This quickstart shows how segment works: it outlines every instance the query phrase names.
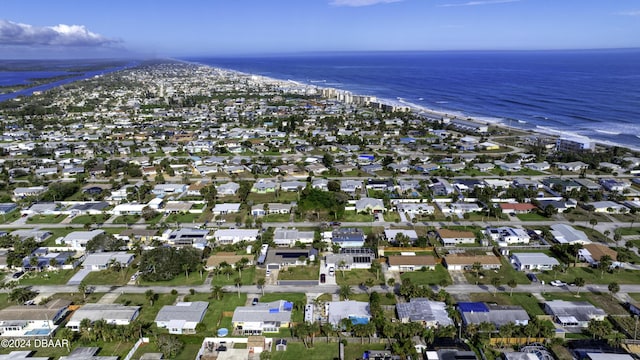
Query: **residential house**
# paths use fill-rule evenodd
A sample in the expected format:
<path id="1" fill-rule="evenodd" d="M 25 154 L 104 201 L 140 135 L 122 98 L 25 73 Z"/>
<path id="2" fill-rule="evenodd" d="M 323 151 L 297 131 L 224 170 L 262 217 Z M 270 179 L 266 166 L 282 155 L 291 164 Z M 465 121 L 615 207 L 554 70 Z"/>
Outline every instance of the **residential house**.
<path id="1" fill-rule="evenodd" d="M 386 211 L 386 208 L 384 206 L 383 200 L 380 199 L 364 197 L 356 201 L 355 206 L 355 210 L 359 213 L 363 212 L 370 213 L 377 213 Z"/>
<path id="2" fill-rule="evenodd" d="M 446 246 L 454 246 L 458 244 L 474 244 L 476 241 L 476 237 L 474 233 L 469 231 L 464 231 L 444 229 L 438 229 L 437 232 L 438 239 Z"/>
<path id="3" fill-rule="evenodd" d="M 274 203 L 269 203 L 267 204 L 257 204 L 253 206 L 251 211 L 251 215 L 255 217 L 261 217 L 270 214 L 290 214 L 294 204 Z"/>
<path id="4" fill-rule="evenodd" d="M 303 249 L 295 248 L 270 248 L 267 253 L 264 263 L 267 269 L 278 270 L 291 266 L 302 266 L 306 265 L 310 262 L 314 261 L 318 254 L 318 251 L 314 248 L 307 248 Z"/>
<path id="5" fill-rule="evenodd" d="M 578 255 L 579 260 L 587 262 L 592 266 L 597 266 L 603 256 L 609 256 L 612 261 L 613 262 L 611 266 L 613 267 L 623 265 L 617 261 L 617 252 L 606 245 L 595 243 L 584 244 L 582 249 L 579 250 Z"/>
<path id="6" fill-rule="evenodd" d="M 350 194 L 354 194 L 362 189 L 363 183 L 363 181 L 346 179 L 347 180 L 342 180 L 340 186 L 340 190 L 346 193 Z"/>
<path id="7" fill-rule="evenodd" d="M 36 186 L 32 187 L 19 187 L 15 188 L 13 192 L 13 196 L 12 200 L 16 201 L 17 200 L 22 199 L 26 197 L 35 197 L 40 195 L 44 193 L 47 189 L 46 187 L 40 186 Z"/>
<path id="8" fill-rule="evenodd" d="M 276 246 L 285 246 L 289 247 L 293 246 L 297 243 L 310 244 L 314 241 L 315 233 L 314 231 L 300 231 L 296 229 L 291 229 L 279 228 L 274 231 L 274 242 Z"/>
<path id="9" fill-rule="evenodd" d="M 342 328 L 342 319 L 349 319 L 353 325 L 370 323 L 371 315 L 368 302 L 355 301 L 347 300 L 348 301 L 327 302 L 325 305 L 328 321 L 333 327 Z"/>
<path id="10" fill-rule="evenodd" d="M 529 213 L 537 208 L 536 206 L 530 203 L 500 203 L 499 205 L 503 213 L 508 214 L 522 214 Z"/>
<path id="11" fill-rule="evenodd" d="M 622 193 L 626 189 L 630 188 L 631 184 L 625 181 L 611 178 L 607 178 L 609 179 L 600 179 L 599 182 L 605 190 L 614 192 L 618 192 Z"/>
<path id="12" fill-rule="evenodd" d="M 320 178 L 316 178 L 318 179 L 314 179 L 312 183 L 312 188 L 321 190 L 326 191 L 328 191 L 328 182 L 330 182 L 326 179 Z"/>
<path id="13" fill-rule="evenodd" d="M 449 271 L 472 270 L 474 264 L 479 263 L 483 270 L 489 270 L 500 269 L 502 265 L 500 258 L 494 255 L 471 255 L 454 253 L 456 254 L 446 254 L 443 259 L 443 264 Z"/>
<path id="14" fill-rule="evenodd" d="M 424 298 L 412 298 L 409 302 L 396 304 L 396 310 L 399 318 L 402 323 L 414 322 L 418 322 L 428 328 L 453 325 L 453 322 L 448 313 L 446 304 L 444 302 L 434 301 Z"/>
<path id="15" fill-rule="evenodd" d="M 99 271 L 107 269 L 114 264 L 117 263 L 122 267 L 128 267 L 134 259 L 134 254 L 124 252 L 120 252 L 102 252 L 87 254 L 84 261 L 83 260 L 82 266 L 84 269 L 88 269 L 92 271 Z"/>
<path id="16" fill-rule="evenodd" d="M 86 304 L 82 306 L 73 313 L 66 325 L 66 327 L 74 331 L 80 331 L 80 325 L 83 319 L 87 319 L 92 323 L 98 320 L 104 320 L 107 324 L 120 325 L 129 325 L 138 315 L 140 310 L 140 306 L 130 306 L 119 304 L 102 304 L 94 303 L 92 304 Z"/>
<path id="17" fill-rule="evenodd" d="M 511 253 L 510 260 L 515 269 L 519 271 L 524 271 L 528 272 L 533 271 L 548 271 L 553 269 L 553 267 L 559 265 L 558 260 L 543 253 L 539 252 L 534 252 L 530 253 Z"/>
<path id="18" fill-rule="evenodd" d="M 243 241 L 251 242 L 256 241 L 259 233 L 259 229 L 220 229 L 215 231 L 213 237 L 216 243 L 220 245 L 225 245 L 234 244 Z"/>
<path id="19" fill-rule="evenodd" d="M 271 193 L 275 192 L 278 187 L 278 184 L 273 181 L 265 179 L 260 179 L 254 183 L 250 191 L 254 193 Z"/>
<path id="20" fill-rule="evenodd" d="M 59 357 L 58 360 L 119 360 L 119 356 L 97 355 L 101 349 L 97 347 L 76 347 L 67 355 Z"/>
<path id="21" fill-rule="evenodd" d="M 152 193 L 158 196 L 162 196 L 172 194 L 180 194 L 184 193 L 187 189 L 187 185 L 183 184 L 156 184 L 152 190 Z"/>
<path id="22" fill-rule="evenodd" d="M 384 234 L 387 241 L 392 242 L 397 242 L 397 236 L 400 234 L 407 238 L 410 243 L 412 243 L 418 239 L 418 236 L 415 230 L 411 229 L 385 229 Z"/>
<path id="23" fill-rule="evenodd" d="M 361 229 L 355 228 L 340 228 L 333 231 L 332 238 L 332 243 L 338 245 L 342 248 L 349 247 L 360 247 L 364 246 L 365 236 Z"/>
<path id="24" fill-rule="evenodd" d="M 485 232 L 491 239 L 497 242 L 502 243 L 506 245 L 517 244 L 526 244 L 530 242 L 530 236 L 526 230 L 519 228 L 503 227 L 498 228 L 487 228 Z"/>
<path id="25" fill-rule="evenodd" d="M 417 255 L 414 253 L 403 253 L 400 255 L 390 255 L 387 257 L 388 269 L 392 271 L 404 272 L 413 271 L 417 271 L 422 269 L 435 270 L 437 262 L 436 258 L 431 255 Z"/>
<path id="26" fill-rule="evenodd" d="M 479 302 L 459 302 L 457 305 L 458 309 L 462 316 L 462 323 L 466 326 L 473 324 L 478 325 L 485 322 L 493 323 L 497 328 L 509 323 L 513 323 L 517 325 L 527 325 L 530 319 L 530 318 L 526 311 L 520 306 L 510 306 L 490 304 Z"/>
<path id="27" fill-rule="evenodd" d="M 211 211 L 214 216 L 234 213 L 238 213 L 240 210 L 240 203 L 217 203 L 215 205 Z"/>
<path id="28" fill-rule="evenodd" d="M 261 303 L 251 306 L 243 306 L 235 308 L 232 318 L 232 323 L 234 331 L 240 335 L 260 335 L 264 333 L 276 333 L 285 328 L 289 328 L 291 323 L 291 314 L 293 307 L 293 303 L 282 300 L 266 303 Z"/>
<path id="29" fill-rule="evenodd" d="M 280 189 L 283 191 L 294 192 L 303 189 L 307 186 L 307 182 L 295 181 L 285 181 L 281 183 L 280 184 Z"/>
<path id="30" fill-rule="evenodd" d="M 48 301 L 45 305 L 12 305 L 0 310 L 0 337 L 11 337 L 22 338 L 50 336 L 54 334 L 60 324 L 67 315 L 70 301 L 61 299 Z"/>
<path id="31" fill-rule="evenodd" d="M 241 186 L 237 183 L 233 182 L 228 182 L 230 183 L 221 184 L 216 186 L 217 194 L 219 196 L 226 196 L 235 195 Z"/>
<path id="32" fill-rule="evenodd" d="M 170 334 L 195 334 L 197 324 L 202 322 L 208 307 L 209 303 L 204 301 L 197 301 L 193 302 L 179 302 L 174 305 L 164 305 L 157 314 L 155 321 L 158 328 L 167 328 Z"/>
<path id="33" fill-rule="evenodd" d="M 556 322 L 565 327 L 577 327 L 586 328 L 591 320 L 602 321 L 606 318 L 607 314 L 603 309 L 596 307 L 590 303 L 585 301 L 575 301 L 553 300 L 545 302 L 544 307 L 545 313 L 552 316 Z"/>
<path id="34" fill-rule="evenodd" d="M 375 261 L 375 254 L 371 249 L 365 248 L 342 248 L 339 253 L 329 253 L 325 255 L 325 267 L 329 269 L 333 268 L 334 270 L 347 271 L 354 269 L 370 269 L 372 261 Z"/>
<path id="35" fill-rule="evenodd" d="M 64 245 L 69 247 L 75 250 L 83 250 L 87 242 L 88 242 L 96 237 L 105 233 L 104 230 L 95 229 L 97 230 L 85 231 L 75 231 L 68 234 L 62 238 L 56 239 L 56 244 L 60 245 Z"/>
<path id="36" fill-rule="evenodd" d="M 560 170 L 564 170 L 574 172 L 579 172 L 583 170 L 589 169 L 589 165 L 580 161 L 576 161 L 574 162 L 570 162 L 566 163 L 560 162 L 555 163 L 555 166 Z"/>
<path id="37" fill-rule="evenodd" d="M 207 246 L 208 241 L 207 237 L 209 233 L 209 229 L 187 228 L 180 228 L 178 229 L 168 229 L 163 232 L 161 238 L 162 241 L 175 246 L 188 245 L 193 245 L 196 247 L 201 247 Z M 197 246 L 195 246 L 196 244 L 200 244 Z"/>
<path id="38" fill-rule="evenodd" d="M 546 162 L 534 163 L 528 163 L 524 165 L 527 168 L 536 171 L 545 171 L 550 169 L 551 165 L 545 161 Z"/>
<path id="39" fill-rule="evenodd" d="M 557 243 L 562 244 L 587 244 L 591 242 L 588 237 L 583 231 L 576 229 L 570 225 L 562 224 L 555 224 L 551 226 L 551 233 Z"/>
<path id="40" fill-rule="evenodd" d="M 627 213 L 631 210 L 623 205 L 609 200 L 604 201 L 600 201 L 592 202 L 585 203 L 585 206 L 589 208 L 591 211 L 599 213 L 610 213 L 614 214 Z"/>

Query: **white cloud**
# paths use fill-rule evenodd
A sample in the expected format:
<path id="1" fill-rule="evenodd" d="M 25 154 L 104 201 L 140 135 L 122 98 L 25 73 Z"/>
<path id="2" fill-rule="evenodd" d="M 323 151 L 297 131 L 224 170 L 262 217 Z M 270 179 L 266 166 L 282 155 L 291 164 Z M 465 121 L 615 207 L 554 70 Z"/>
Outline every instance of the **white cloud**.
<path id="1" fill-rule="evenodd" d="M 107 38 L 101 35 L 92 32 L 82 25 L 69 25 L 61 24 L 54 26 L 39 27 L 0 19 L 0 45 L 12 45 L 17 46 L 22 45 L 27 46 L 31 45 L 48 46 L 81 46 L 86 47 L 107 45 L 120 42 L 116 40 Z"/>
<path id="2" fill-rule="evenodd" d="M 496 4 L 509 3 L 518 2 L 521 0 L 480 0 L 476 1 L 470 1 L 463 3 L 450 3 L 438 5 L 438 7 L 451 7 L 472 6 L 476 6 L 487 5 Z"/>
<path id="3" fill-rule="evenodd" d="M 617 12 L 616 15 L 629 16 L 640 16 L 640 10 L 628 10 L 630 11 L 625 11 Z"/>
<path id="4" fill-rule="evenodd" d="M 384 3 L 391 3 L 403 1 L 404 0 L 332 0 L 329 5 L 336 6 L 361 7 L 366 6 L 374 5 Z"/>

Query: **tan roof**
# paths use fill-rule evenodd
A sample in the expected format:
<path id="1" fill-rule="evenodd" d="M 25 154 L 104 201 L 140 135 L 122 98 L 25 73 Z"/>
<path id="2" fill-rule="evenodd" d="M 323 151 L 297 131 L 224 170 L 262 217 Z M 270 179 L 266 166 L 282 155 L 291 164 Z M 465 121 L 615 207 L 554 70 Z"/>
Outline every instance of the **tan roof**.
<path id="1" fill-rule="evenodd" d="M 584 249 L 588 250 L 594 260 L 599 261 L 603 255 L 609 255 L 613 261 L 617 261 L 617 252 L 609 247 L 605 245 L 593 243 L 583 245 Z"/>
<path id="2" fill-rule="evenodd" d="M 475 238 L 475 234 L 473 232 L 467 231 L 462 231 L 446 229 L 439 229 L 437 232 L 441 238 Z"/>
<path id="3" fill-rule="evenodd" d="M 430 255 L 403 256 L 399 255 L 392 255 L 388 257 L 388 262 L 390 266 L 409 265 L 417 265 L 432 266 L 436 264 L 436 258 Z"/>
<path id="4" fill-rule="evenodd" d="M 222 262 L 226 262 L 231 265 L 232 265 L 239 261 L 243 258 L 252 259 L 252 255 L 246 254 L 248 255 L 238 255 L 232 252 L 220 252 L 210 256 L 207 260 L 206 267 L 215 267 L 219 266 Z"/>
<path id="5" fill-rule="evenodd" d="M 51 301 L 50 301 L 45 305 L 18 305 L 10 306 L 4 309 L 0 310 L 0 321 L 23 320 L 43 320 L 52 319 L 59 313 L 60 309 L 68 307 L 71 303 L 71 301 L 60 299 L 56 299 Z"/>
<path id="6" fill-rule="evenodd" d="M 192 191 L 196 190 L 200 190 L 206 186 L 210 184 L 209 183 L 203 182 L 196 182 L 198 183 L 191 184 L 188 188 L 188 190 Z"/>
<path id="7" fill-rule="evenodd" d="M 497 264 L 501 264 L 500 258 L 496 256 L 490 255 L 479 255 L 457 254 L 449 254 L 444 257 L 445 261 L 448 265 L 473 265 L 476 261 L 484 265 Z"/>

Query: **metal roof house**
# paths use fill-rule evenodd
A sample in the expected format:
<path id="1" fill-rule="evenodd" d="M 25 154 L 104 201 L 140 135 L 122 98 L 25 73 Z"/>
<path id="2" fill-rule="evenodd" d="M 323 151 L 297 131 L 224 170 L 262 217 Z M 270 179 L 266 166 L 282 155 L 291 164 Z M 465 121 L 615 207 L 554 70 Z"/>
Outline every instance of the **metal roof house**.
<path id="1" fill-rule="evenodd" d="M 344 319 L 350 319 L 353 324 L 365 324 L 369 322 L 371 316 L 368 302 L 364 302 L 347 300 L 347 301 L 330 302 L 326 303 L 326 311 L 328 315 L 328 322 L 335 326 L 340 326 L 341 321 Z"/>
<path id="2" fill-rule="evenodd" d="M 156 325 L 160 328 L 167 328 L 170 334 L 195 334 L 196 332 L 195 328 L 198 323 L 202 322 L 209 304 L 208 302 L 200 301 L 195 302 L 179 302 L 175 305 L 168 306 L 163 306 L 155 318 Z"/>
<path id="3" fill-rule="evenodd" d="M 449 316 L 444 302 L 431 301 L 425 298 L 413 298 L 407 303 L 400 303 L 396 304 L 396 310 L 398 314 L 398 318 L 404 323 L 411 322 L 419 322 L 423 324 L 427 327 L 432 327 L 453 325 L 453 322 Z"/>
<path id="4" fill-rule="evenodd" d="M 88 318 L 92 323 L 98 320 L 103 320 L 109 324 L 122 325 L 129 325 L 138 315 L 140 310 L 140 306 L 128 306 L 120 304 L 86 304 L 74 312 L 66 326 L 67 327 L 74 331 L 79 331 L 81 321 Z"/>
<path id="5" fill-rule="evenodd" d="M 480 302 L 461 302 L 457 305 L 462 317 L 463 325 L 478 324 L 485 322 L 493 323 L 497 328 L 511 322 L 517 325 L 527 325 L 530 318 L 526 311 L 520 306 L 515 306 L 493 305 Z"/>
<path id="6" fill-rule="evenodd" d="M 353 228 L 341 228 L 333 231 L 332 238 L 332 243 L 340 246 L 341 247 L 362 247 L 364 244 L 365 236 L 361 229 Z"/>
<path id="7" fill-rule="evenodd" d="M 546 313 L 553 316 L 555 321 L 563 326 L 570 327 L 580 327 L 584 328 L 588 326 L 589 321 L 593 319 L 600 321 L 604 320 L 607 315 L 604 310 L 596 307 L 590 303 L 585 301 L 576 301 L 554 300 L 545 302 L 544 309 Z"/>
<path id="8" fill-rule="evenodd" d="M 274 333 L 279 332 L 281 328 L 289 328 L 291 320 L 291 313 L 293 306 L 291 302 L 281 300 L 268 303 L 259 303 L 253 306 L 249 306 L 237 307 L 233 313 L 232 322 L 234 330 L 239 334 L 244 335 L 258 335 L 269 332 Z"/>

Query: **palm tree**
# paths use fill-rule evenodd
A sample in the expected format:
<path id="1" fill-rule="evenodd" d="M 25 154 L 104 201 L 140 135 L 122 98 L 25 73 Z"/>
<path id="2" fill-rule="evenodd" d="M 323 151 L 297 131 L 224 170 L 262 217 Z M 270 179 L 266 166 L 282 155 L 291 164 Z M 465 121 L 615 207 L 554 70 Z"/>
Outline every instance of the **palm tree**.
<path id="1" fill-rule="evenodd" d="M 576 267 L 579 256 L 579 252 L 583 249 L 583 245 L 579 243 L 577 243 L 572 245 L 573 249 L 574 261 L 574 267 Z"/>
<path id="2" fill-rule="evenodd" d="M 348 284 L 345 284 L 340 286 L 339 293 L 340 297 L 341 297 L 346 300 L 351 296 L 353 292 L 351 288 Z"/>
<path id="3" fill-rule="evenodd" d="M 513 291 L 518 285 L 517 281 L 514 279 L 510 279 L 507 284 L 510 288 L 510 296 L 512 296 Z"/>
<path id="4" fill-rule="evenodd" d="M 476 276 L 476 285 L 478 285 L 479 277 L 479 273 L 481 269 L 482 271 L 482 264 L 479 262 L 474 262 L 472 266 L 472 270 L 475 272 Z"/>
<path id="5" fill-rule="evenodd" d="M 151 306 L 153 306 L 154 300 L 156 299 L 158 295 L 151 289 L 150 289 L 146 291 L 145 292 L 145 296 L 148 301 L 149 301 Z"/>
<path id="6" fill-rule="evenodd" d="M 190 265 L 186 263 L 185 263 L 181 265 L 182 269 L 185 273 L 186 278 L 188 279 L 189 275 L 189 273 Z"/>
<path id="7" fill-rule="evenodd" d="M 612 293 L 612 299 L 615 295 L 617 293 L 620 291 L 620 287 L 618 283 L 616 282 L 611 282 L 608 286 L 608 290 Z"/>
<path id="8" fill-rule="evenodd" d="M 498 295 L 497 294 L 498 288 L 500 287 L 501 283 L 501 279 L 498 277 L 493 277 L 491 281 L 491 282 L 494 287 L 494 296 Z"/>
<path id="9" fill-rule="evenodd" d="M 240 297 L 240 288 L 242 284 L 242 278 L 240 277 L 238 277 L 234 279 L 234 283 L 237 288 L 238 292 L 238 297 Z"/>
<path id="10" fill-rule="evenodd" d="M 259 277 L 257 281 L 257 286 L 261 289 L 262 293 L 263 297 L 264 295 L 264 288 L 266 281 L 263 277 Z"/>
<path id="11" fill-rule="evenodd" d="M 393 289 L 395 285 L 395 278 L 392 277 L 387 280 L 387 285 Z"/>
<path id="12" fill-rule="evenodd" d="M 219 285 L 216 285 L 212 287 L 212 292 L 211 294 L 213 298 L 217 300 L 221 300 L 223 296 L 224 290 L 223 292 L 223 287 Z"/>
<path id="13" fill-rule="evenodd" d="M 601 279 L 603 276 L 605 271 L 606 271 L 610 268 L 612 264 L 612 260 L 611 256 L 607 255 L 603 255 L 600 259 L 598 263 L 598 267 L 601 271 Z"/>
<path id="14" fill-rule="evenodd" d="M 574 284 L 576 285 L 577 289 L 576 297 L 577 296 L 579 296 L 580 289 L 585 285 L 585 279 L 581 277 L 578 277 L 574 279 Z"/>

